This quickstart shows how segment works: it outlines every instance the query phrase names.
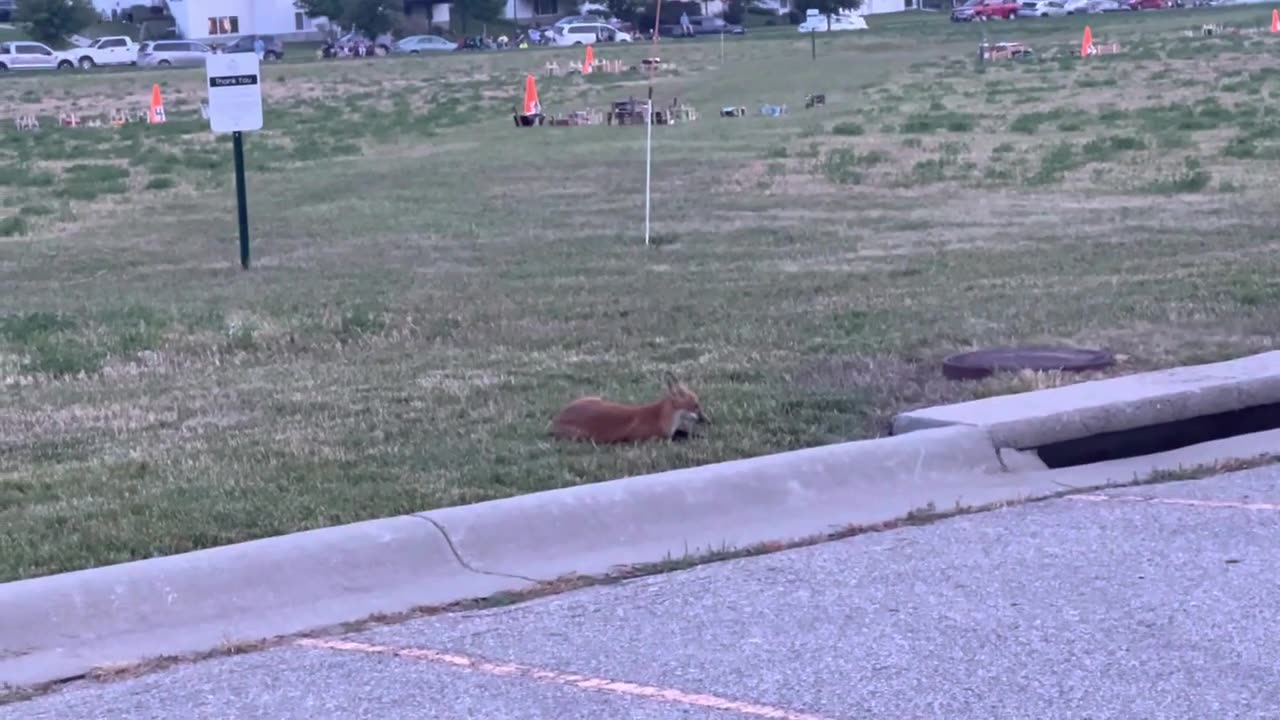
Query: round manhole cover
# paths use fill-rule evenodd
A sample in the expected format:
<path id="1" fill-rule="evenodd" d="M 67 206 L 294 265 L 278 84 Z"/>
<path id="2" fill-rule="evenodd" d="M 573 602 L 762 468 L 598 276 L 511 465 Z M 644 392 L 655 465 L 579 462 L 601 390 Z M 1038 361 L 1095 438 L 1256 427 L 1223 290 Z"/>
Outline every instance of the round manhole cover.
<path id="1" fill-rule="evenodd" d="M 1055 370 L 1076 372 L 1104 368 L 1114 364 L 1114 356 L 1106 351 L 1076 348 L 1044 346 L 1006 347 L 986 349 L 952 355 L 943 360 L 943 375 L 953 380 L 979 379 L 987 377 L 998 371 L 1017 371 L 1022 370 L 1045 371 Z"/>

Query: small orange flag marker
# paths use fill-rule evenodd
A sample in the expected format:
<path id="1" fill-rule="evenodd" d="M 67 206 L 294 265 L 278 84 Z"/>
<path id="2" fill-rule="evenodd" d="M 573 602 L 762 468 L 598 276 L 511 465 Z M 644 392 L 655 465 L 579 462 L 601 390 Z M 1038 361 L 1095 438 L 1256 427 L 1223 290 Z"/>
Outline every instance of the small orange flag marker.
<path id="1" fill-rule="evenodd" d="M 1087 57 L 1093 49 L 1093 40 L 1090 26 L 1086 26 L 1083 35 L 1080 53 L 1081 57 Z"/>

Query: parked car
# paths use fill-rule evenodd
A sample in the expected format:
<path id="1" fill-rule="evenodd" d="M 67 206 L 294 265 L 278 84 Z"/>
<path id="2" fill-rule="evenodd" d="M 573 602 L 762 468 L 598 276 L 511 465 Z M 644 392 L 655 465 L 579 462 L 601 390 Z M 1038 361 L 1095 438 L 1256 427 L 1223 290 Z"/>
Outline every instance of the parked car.
<path id="1" fill-rule="evenodd" d="M 23 70 L 75 69 L 74 61 L 66 55 L 53 50 L 44 44 L 32 41 L 0 43 L 0 72 Z"/>
<path id="2" fill-rule="evenodd" d="M 93 40 L 89 45 L 67 51 L 68 54 L 81 69 L 87 70 L 97 66 L 108 66 L 131 65 L 136 64 L 139 47 L 128 36 L 108 36 Z"/>
<path id="3" fill-rule="evenodd" d="M 864 30 L 869 29 L 865 20 L 862 16 L 843 13 L 826 16 L 822 15 L 815 9 L 809 9 L 806 13 L 806 18 L 804 22 L 797 26 L 797 30 L 802 33 L 836 31 Z"/>
<path id="4" fill-rule="evenodd" d="M 556 44 L 560 46 L 587 45 L 594 44 L 598 42 L 630 42 L 634 39 L 630 34 L 603 23 L 580 23 L 566 26 L 552 28 Z"/>
<path id="5" fill-rule="evenodd" d="M 1090 0 L 1065 0 L 1063 4 L 1067 14 L 1070 15 L 1087 13 Z"/>
<path id="6" fill-rule="evenodd" d="M 1087 11 L 1090 14 L 1096 14 L 1112 12 L 1129 11 L 1129 6 L 1120 0 L 1088 0 Z"/>
<path id="7" fill-rule="evenodd" d="M 1059 0 L 1024 0 L 1021 4 L 1017 13 L 1018 17 L 1055 17 L 1064 16 L 1068 14 L 1063 2 Z"/>
<path id="8" fill-rule="evenodd" d="M 1011 20 L 1016 18 L 1020 5 L 1013 0 L 968 0 L 965 4 L 953 10 L 950 17 L 952 22 L 984 21 L 997 18 Z"/>
<path id="9" fill-rule="evenodd" d="M 358 48 L 362 45 L 365 49 L 365 55 L 385 56 L 391 53 L 394 45 L 391 35 L 387 32 L 371 40 L 361 32 L 353 31 L 339 38 L 336 43 L 338 48 L 345 48 L 353 54 L 359 55 Z"/>
<path id="10" fill-rule="evenodd" d="M 1165 0 L 1128 0 L 1127 5 L 1129 9 L 1134 11 L 1160 9 L 1167 7 Z"/>
<path id="11" fill-rule="evenodd" d="M 552 25 L 552 29 L 559 28 L 563 28 L 577 24 L 592 24 L 596 23 L 605 24 L 615 27 L 619 26 L 621 21 L 616 18 L 607 18 L 599 15 L 589 14 L 581 14 L 577 15 L 572 15 L 560 18 Z"/>
<path id="12" fill-rule="evenodd" d="M 743 26 L 726 22 L 722 18 L 710 16 L 698 16 L 689 18 L 693 36 L 722 35 L 744 35 L 746 30 Z M 658 26 L 660 35 L 666 37 L 691 37 L 683 34 L 681 26 L 677 23 Z"/>
<path id="13" fill-rule="evenodd" d="M 229 53 L 255 53 L 255 40 L 261 37 L 265 46 L 263 59 L 277 61 L 282 60 L 285 52 L 283 42 L 271 35 L 244 35 L 229 44 L 214 47 L 214 52 Z"/>
<path id="14" fill-rule="evenodd" d="M 418 54 L 434 52 L 450 52 L 457 49 L 457 43 L 436 35 L 416 35 L 403 38 L 392 46 L 391 52 L 397 54 Z"/>
<path id="15" fill-rule="evenodd" d="M 0 0 L 0 22 L 8 23 L 12 21 L 12 17 L 16 9 L 16 0 Z"/>
<path id="16" fill-rule="evenodd" d="M 144 42 L 139 46 L 137 65 L 145 67 L 176 67 L 203 66 L 206 62 L 206 56 L 212 52 L 212 48 L 200 42 L 187 40 L 162 40 Z"/>

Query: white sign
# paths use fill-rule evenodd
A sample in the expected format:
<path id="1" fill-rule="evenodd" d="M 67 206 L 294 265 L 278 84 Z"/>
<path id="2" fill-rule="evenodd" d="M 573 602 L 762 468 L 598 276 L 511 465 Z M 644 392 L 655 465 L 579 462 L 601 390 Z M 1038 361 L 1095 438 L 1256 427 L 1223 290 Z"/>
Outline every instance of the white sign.
<path id="1" fill-rule="evenodd" d="M 263 127 L 263 111 L 260 78 L 260 61 L 255 53 L 217 53 L 207 55 L 206 70 L 208 81 L 208 115 L 212 132 L 256 131 Z"/>

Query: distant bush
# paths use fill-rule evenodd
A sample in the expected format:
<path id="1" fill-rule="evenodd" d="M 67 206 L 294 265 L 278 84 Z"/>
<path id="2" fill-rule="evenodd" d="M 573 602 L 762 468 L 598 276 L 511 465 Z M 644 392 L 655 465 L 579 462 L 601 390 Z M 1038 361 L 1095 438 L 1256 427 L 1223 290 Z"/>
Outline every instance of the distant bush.
<path id="1" fill-rule="evenodd" d="M 836 123 L 831 129 L 831 133 L 836 135 L 851 136 L 859 136 L 865 134 L 865 130 L 863 126 L 855 122 L 849 121 Z"/>
<path id="2" fill-rule="evenodd" d="M 973 116 L 967 113 L 952 111 L 946 112 L 916 113 L 908 117 L 899 129 L 904 133 L 930 133 L 940 130 L 945 130 L 951 132 L 965 132 L 972 131 L 976 124 Z"/>

